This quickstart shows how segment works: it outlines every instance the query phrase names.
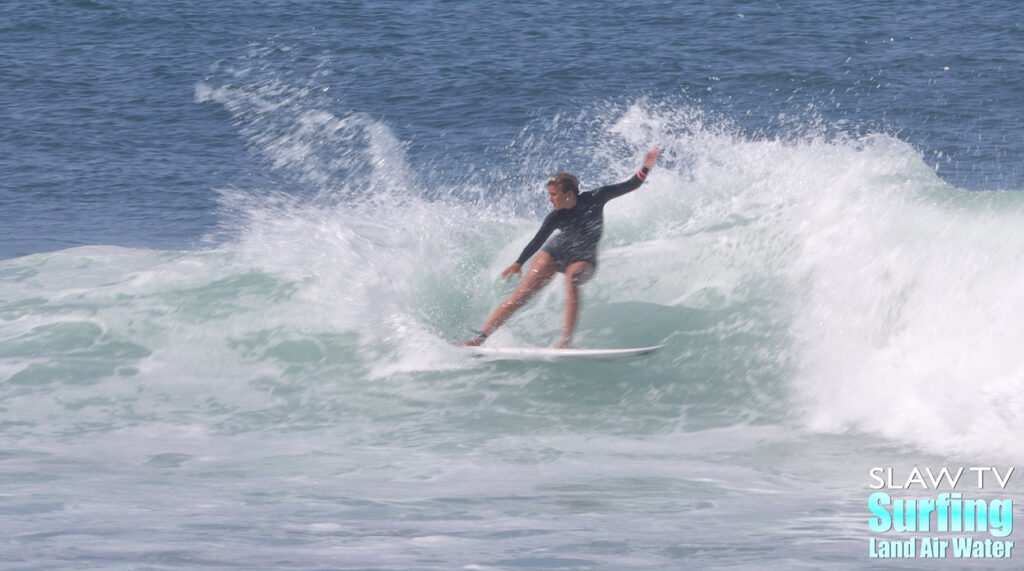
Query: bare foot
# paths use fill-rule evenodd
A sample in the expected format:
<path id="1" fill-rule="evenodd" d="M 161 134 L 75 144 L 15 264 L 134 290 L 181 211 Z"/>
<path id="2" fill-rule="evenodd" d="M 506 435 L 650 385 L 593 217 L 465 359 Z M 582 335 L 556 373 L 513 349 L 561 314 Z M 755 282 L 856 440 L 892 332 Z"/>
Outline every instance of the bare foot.
<path id="1" fill-rule="evenodd" d="M 473 338 L 462 343 L 461 342 L 461 346 L 473 347 L 482 345 L 487 338 L 487 334 L 479 333 Z"/>

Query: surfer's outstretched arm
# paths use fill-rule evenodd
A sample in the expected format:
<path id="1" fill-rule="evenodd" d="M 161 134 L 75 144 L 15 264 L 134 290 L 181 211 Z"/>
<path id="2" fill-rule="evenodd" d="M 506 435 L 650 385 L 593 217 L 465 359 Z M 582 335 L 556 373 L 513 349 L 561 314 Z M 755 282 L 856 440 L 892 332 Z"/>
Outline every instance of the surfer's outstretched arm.
<path id="1" fill-rule="evenodd" d="M 542 288 L 547 284 L 556 272 L 564 271 L 567 278 L 567 295 L 563 335 L 557 347 L 568 348 L 575 326 L 579 303 L 579 287 L 589 279 L 595 270 L 597 241 L 600 237 L 601 209 L 590 207 L 574 210 L 582 199 L 586 204 L 601 206 L 607 201 L 636 189 L 642 184 L 657 158 L 660 149 L 655 145 L 645 156 L 642 169 L 626 182 L 608 186 L 580 195 L 578 178 L 568 173 L 560 173 L 549 179 L 547 186 L 549 197 L 554 209 L 545 219 L 541 227 L 524 249 L 516 261 L 502 272 L 502 277 L 521 274 L 523 265 L 533 254 L 538 254 L 516 291 L 496 308 L 483 327 L 473 339 L 463 342 L 464 346 L 478 346 Z M 538 252 L 557 227 L 577 241 L 581 235 L 592 240 L 592 246 L 566 250 L 564 241 L 548 250 Z M 597 213 L 594 221 L 583 218 L 593 212 Z M 597 231 L 592 231 L 596 223 Z"/>
<path id="2" fill-rule="evenodd" d="M 592 192 L 600 203 L 604 203 L 638 189 L 642 185 L 646 179 L 648 174 L 653 167 L 660 151 L 659 147 L 656 145 L 646 153 L 642 168 L 632 177 L 628 180 L 623 182 L 602 187 Z"/>

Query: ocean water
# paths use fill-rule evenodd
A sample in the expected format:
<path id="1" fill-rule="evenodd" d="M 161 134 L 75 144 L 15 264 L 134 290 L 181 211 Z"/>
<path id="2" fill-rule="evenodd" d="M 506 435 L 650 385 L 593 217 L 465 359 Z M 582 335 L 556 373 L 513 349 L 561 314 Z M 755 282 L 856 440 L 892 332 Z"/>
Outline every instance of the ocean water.
<path id="1" fill-rule="evenodd" d="M 872 469 L 892 470 L 892 498 L 924 500 L 949 491 L 974 499 L 1024 501 L 1023 472 L 997 482 L 1024 457 L 1024 97 L 1024 9 L 1017 2 L 632 2 L 226 2 L 9 1 L 0 8 L 0 564 L 11 569 L 712 569 L 1020 568 L 1020 558 L 921 558 L 926 537 L 1013 540 L 988 530 L 877 532 L 869 527 Z M 543 182 L 553 172 L 570 170 L 589 188 L 627 179 L 655 142 L 663 153 L 644 187 L 609 204 L 598 274 L 584 287 L 577 346 L 667 345 L 649 358 L 603 363 L 493 363 L 473 361 L 455 347 L 515 286 L 497 277 L 529 240 L 548 208 Z M 487 343 L 548 346 L 560 335 L 563 292 L 552 285 Z M 965 472 L 957 486 L 904 485 L 920 468 Z M 918 541 L 916 557 L 873 559 L 871 540 Z"/>

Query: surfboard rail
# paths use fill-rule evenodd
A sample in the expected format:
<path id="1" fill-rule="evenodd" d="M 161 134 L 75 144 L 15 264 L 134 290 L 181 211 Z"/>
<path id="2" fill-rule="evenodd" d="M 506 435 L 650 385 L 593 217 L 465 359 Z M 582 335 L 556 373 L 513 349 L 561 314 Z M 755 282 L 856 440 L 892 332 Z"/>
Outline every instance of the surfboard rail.
<path id="1" fill-rule="evenodd" d="M 465 347 L 472 357 L 485 360 L 540 361 L 579 360 L 612 360 L 646 355 L 661 349 L 665 345 L 655 345 L 645 347 L 600 349 L 581 349 L 573 348 L 563 349 L 547 347 L 543 348 L 533 347 Z"/>

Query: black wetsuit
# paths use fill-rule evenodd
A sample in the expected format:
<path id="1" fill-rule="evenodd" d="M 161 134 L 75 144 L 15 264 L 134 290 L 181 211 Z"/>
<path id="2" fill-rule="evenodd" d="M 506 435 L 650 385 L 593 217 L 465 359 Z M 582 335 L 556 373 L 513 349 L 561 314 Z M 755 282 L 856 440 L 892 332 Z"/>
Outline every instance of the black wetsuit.
<path id="1" fill-rule="evenodd" d="M 564 272 L 570 264 L 580 261 L 588 262 L 596 267 L 597 263 L 597 249 L 603 228 L 603 206 L 610 200 L 616 198 L 636 189 L 641 186 L 644 173 L 639 176 L 635 175 L 627 181 L 578 194 L 576 205 L 569 209 L 555 210 L 548 214 L 537 233 L 524 249 L 516 262 L 521 265 L 537 252 L 555 229 L 562 231 L 542 248 L 550 254 L 559 272 Z"/>

